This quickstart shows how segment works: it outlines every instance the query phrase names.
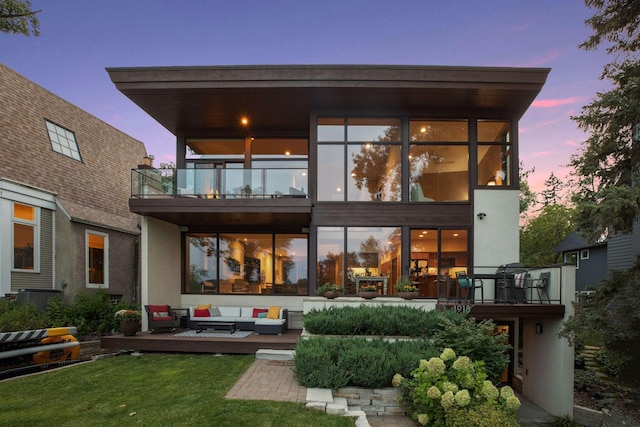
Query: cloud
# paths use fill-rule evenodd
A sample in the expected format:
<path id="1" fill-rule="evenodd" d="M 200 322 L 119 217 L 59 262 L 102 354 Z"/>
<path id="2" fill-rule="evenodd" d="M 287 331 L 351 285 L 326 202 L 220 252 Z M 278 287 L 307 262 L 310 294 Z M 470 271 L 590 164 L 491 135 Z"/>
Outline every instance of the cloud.
<path id="1" fill-rule="evenodd" d="M 563 105 L 567 105 L 572 104 L 583 101 L 585 97 L 567 97 L 569 98 L 553 99 L 548 99 L 534 100 L 530 107 L 539 108 L 554 108 Z"/>
<path id="2" fill-rule="evenodd" d="M 576 141 L 572 140 L 569 140 L 564 143 L 567 145 L 573 147 L 579 147 L 581 144 Z"/>
<path id="3" fill-rule="evenodd" d="M 538 152 L 534 152 L 530 155 L 534 158 L 543 157 L 545 157 L 549 156 L 553 153 L 549 151 L 536 151 Z"/>
<path id="4" fill-rule="evenodd" d="M 536 58 L 532 58 L 532 59 L 526 62 L 519 65 L 523 67 L 534 67 L 544 65 L 561 56 L 563 51 L 555 49 L 557 50 L 552 50 L 548 52 L 544 55 L 540 57 Z"/>

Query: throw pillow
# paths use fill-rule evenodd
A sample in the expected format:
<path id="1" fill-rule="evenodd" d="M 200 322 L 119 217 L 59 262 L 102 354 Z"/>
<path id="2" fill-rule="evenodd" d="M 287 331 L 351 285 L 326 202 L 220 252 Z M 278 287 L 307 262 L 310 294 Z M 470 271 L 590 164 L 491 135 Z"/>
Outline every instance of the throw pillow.
<path id="1" fill-rule="evenodd" d="M 280 315 L 280 307 L 278 306 L 270 306 L 268 310 L 267 318 L 270 319 L 279 319 Z"/>
<path id="2" fill-rule="evenodd" d="M 198 309 L 196 308 L 194 312 L 194 317 L 210 317 L 210 313 L 208 309 Z"/>
<path id="3" fill-rule="evenodd" d="M 207 309 L 211 308 L 211 304 L 207 304 L 205 305 L 197 305 L 197 307 L 196 308 L 200 310 L 209 310 Z"/>
<path id="4" fill-rule="evenodd" d="M 221 313 L 218 307 L 212 307 L 208 310 L 209 312 L 211 317 L 216 317 L 221 316 Z"/>
<path id="5" fill-rule="evenodd" d="M 263 311 L 265 312 L 258 313 L 258 318 L 266 318 L 268 313 L 267 311 Z"/>
<path id="6" fill-rule="evenodd" d="M 160 318 L 165 318 L 170 317 L 168 312 L 153 312 L 153 316 L 154 320 L 158 320 Z"/>
<path id="7" fill-rule="evenodd" d="M 253 311 L 252 317 L 254 318 L 258 318 L 260 313 L 267 313 L 268 311 L 268 309 L 266 309 L 254 308 Z"/>

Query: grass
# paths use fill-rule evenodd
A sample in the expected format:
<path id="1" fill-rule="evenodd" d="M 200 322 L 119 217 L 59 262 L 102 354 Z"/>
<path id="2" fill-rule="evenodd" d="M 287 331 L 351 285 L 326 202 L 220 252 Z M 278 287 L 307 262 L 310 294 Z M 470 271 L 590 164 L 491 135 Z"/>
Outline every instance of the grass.
<path id="1" fill-rule="evenodd" d="M 0 382 L 0 394 L 2 401 L 0 415 L 0 426 L 42 426 L 46 425 L 67 426 L 133 426 L 138 425 L 235 427 L 240 426 L 266 427 L 285 426 L 354 426 L 353 418 L 328 415 L 324 412 L 307 409 L 300 403 L 262 401 L 228 400 L 223 397 L 254 361 L 254 356 L 221 356 L 185 354 L 145 354 L 138 357 L 128 355 L 109 358 L 31 376 Z"/>

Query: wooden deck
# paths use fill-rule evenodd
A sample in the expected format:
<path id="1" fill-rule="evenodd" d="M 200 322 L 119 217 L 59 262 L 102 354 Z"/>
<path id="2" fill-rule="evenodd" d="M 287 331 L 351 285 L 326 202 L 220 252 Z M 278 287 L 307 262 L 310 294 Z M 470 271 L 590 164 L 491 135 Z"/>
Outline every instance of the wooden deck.
<path id="1" fill-rule="evenodd" d="M 294 349 L 302 330 L 288 330 L 284 335 L 259 335 L 255 333 L 244 338 L 206 337 L 181 337 L 174 335 L 184 330 L 177 330 L 172 333 L 158 333 L 150 334 L 146 332 L 138 332 L 134 337 L 126 337 L 121 334 L 101 337 L 100 342 L 101 347 L 105 349 L 159 352 L 211 353 L 238 354 L 255 354 L 258 349 L 274 349 L 285 350 Z"/>

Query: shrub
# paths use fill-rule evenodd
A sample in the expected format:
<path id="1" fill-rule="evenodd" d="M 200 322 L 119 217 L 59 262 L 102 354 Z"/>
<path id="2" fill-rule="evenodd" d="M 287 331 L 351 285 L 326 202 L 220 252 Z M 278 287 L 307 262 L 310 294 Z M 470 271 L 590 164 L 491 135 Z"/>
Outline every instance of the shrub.
<path id="1" fill-rule="evenodd" d="M 312 310 L 303 316 L 304 328 L 310 333 L 320 335 L 375 335 L 392 336 L 431 337 L 438 326 L 441 319 L 448 319 L 455 324 L 462 321 L 463 315 L 450 311 L 427 311 L 417 308 L 405 306 L 372 306 L 364 304 L 358 307 L 332 307 L 321 310 Z"/>
<path id="2" fill-rule="evenodd" d="M 400 374 L 394 376 L 393 385 L 401 388 L 404 398 L 412 417 L 421 425 L 474 426 L 515 425 L 510 421 L 515 421 L 515 412 L 520 406 L 520 402 L 510 387 L 506 386 L 499 389 L 487 380 L 483 361 L 474 361 L 466 356 L 457 356 L 451 348 L 446 348 L 439 357 L 421 360 L 416 368 L 406 377 Z M 500 422 L 486 424 L 488 415 L 494 420 L 506 420 L 504 424 Z"/>
<path id="3" fill-rule="evenodd" d="M 479 360 L 484 362 L 487 375 L 493 381 L 499 381 L 509 361 L 507 350 L 511 347 L 506 343 L 507 339 L 506 334 L 495 334 L 495 324 L 490 320 L 484 320 L 478 323 L 472 318 L 467 318 L 460 322 L 456 322 L 446 318 L 441 318 L 435 331 L 434 342 L 436 348 L 443 348 L 450 347 L 458 354 L 466 356 L 474 360 Z"/>
<path id="4" fill-rule="evenodd" d="M 6 300 L 2 299 L 0 302 L 0 332 L 10 332 L 26 330 L 41 329 L 47 327 L 47 323 L 46 316 L 38 310 L 36 306 L 32 304 L 19 304 L 14 300 Z"/>
<path id="5" fill-rule="evenodd" d="M 428 340 L 419 340 L 388 342 L 381 339 L 369 340 L 360 338 L 348 339 L 317 337 L 301 340 L 296 344 L 295 360 L 295 374 L 300 384 L 309 387 L 313 387 L 337 389 L 349 385 L 364 387 L 390 387 L 394 373 L 399 372 L 408 375 L 421 358 L 433 356 L 438 353 Z"/>

